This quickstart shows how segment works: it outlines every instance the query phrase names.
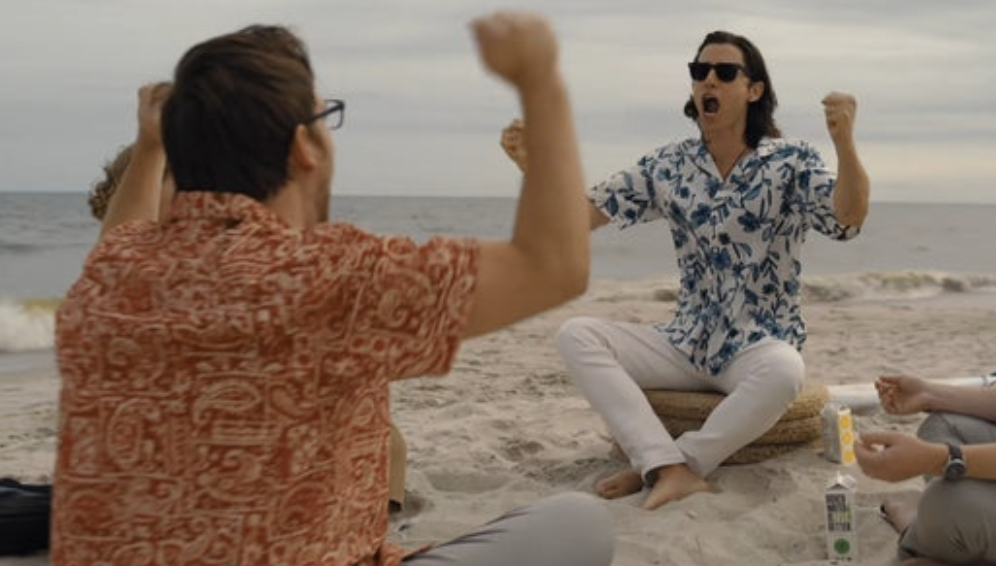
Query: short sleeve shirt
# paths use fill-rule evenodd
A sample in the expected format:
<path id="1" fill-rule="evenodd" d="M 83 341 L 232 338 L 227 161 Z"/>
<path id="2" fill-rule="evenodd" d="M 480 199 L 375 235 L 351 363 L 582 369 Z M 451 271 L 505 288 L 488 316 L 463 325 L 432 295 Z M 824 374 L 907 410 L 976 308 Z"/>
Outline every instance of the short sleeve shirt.
<path id="1" fill-rule="evenodd" d="M 621 228 L 656 220 L 668 220 L 675 248 L 680 276 L 680 292 L 675 319 L 655 326 L 702 371 L 718 375 L 740 350 L 767 337 L 778 338 L 800 348 L 805 340 L 805 327 L 799 304 L 801 266 L 800 252 L 810 228 L 840 241 L 857 236 L 859 229 L 837 223 L 832 196 L 837 181 L 816 150 L 805 142 L 763 138 L 756 149 L 739 162 L 725 181 L 720 175 L 703 141 L 692 138 L 659 148 L 642 157 L 635 166 L 617 173 L 589 190 L 589 199 Z"/>
<path id="2" fill-rule="evenodd" d="M 181 193 L 175 201 L 171 218 L 162 224 L 129 222 L 109 232 L 88 258 L 57 317 L 57 357 L 63 381 L 53 509 L 52 563 L 56 566 L 107 564 L 345 566 L 398 564 L 404 551 L 387 543 L 389 380 L 447 372 L 456 354 L 476 281 L 478 246 L 473 240 L 436 238 L 420 246 L 403 237 L 377 237 L 345 224 L 322 224 L 307 230 L 293 230 L 255 200 L 233 194 Z"/>

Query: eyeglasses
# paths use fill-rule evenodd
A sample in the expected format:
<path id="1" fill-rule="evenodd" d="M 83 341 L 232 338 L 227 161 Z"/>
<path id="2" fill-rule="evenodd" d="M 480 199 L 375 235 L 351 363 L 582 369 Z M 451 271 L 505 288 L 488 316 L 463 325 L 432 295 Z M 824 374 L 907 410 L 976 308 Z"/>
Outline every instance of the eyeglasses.
<path id="1" fill-rule="evenodd" d="M 329 130 L 335 130 L 341 127 L 344 121 L 345 105 L 345 101 L 338 99 L 324 99 L 325 109 L 304 121 L 304 123 L 309 123 L 317 120 L 322 119 Z"/>
<path id="2" fill-rule="evenodd" d="M 745 76 L 749 76 L 747 70 L 743 65 L 736 63 L 721 63 L 691 62 L 688 65 L 691 78 L 695 81 L 704 81 L 708 76 L 711 70 L 715 70 L 716 75 L 719 80 L 725 83 L 733 82 L 737 77 L 739 72 L 743 72 Z"/>

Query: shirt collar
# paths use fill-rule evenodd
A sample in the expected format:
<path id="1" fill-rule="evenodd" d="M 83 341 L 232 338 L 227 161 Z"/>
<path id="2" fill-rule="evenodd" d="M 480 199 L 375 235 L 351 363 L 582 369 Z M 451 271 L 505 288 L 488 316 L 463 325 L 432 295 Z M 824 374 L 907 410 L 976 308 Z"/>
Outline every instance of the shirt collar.
<path id="1" fill-rule="evenodd" d="M 704 170 L 715 171 L 715 165 L 704 141 L 700 138 L 691 138 L 690 140 L 693 157 L 693 161 L 696 165 Z M 755 159 L 765 160 L 777 152 L 777 143 L 775 139 L 768 137 L 764 137 L 759 140 L 758 145 L 749 159 L 748 163 L 753 163 Z"/>
<path id="2" fill-rule="evenodd" d="M 287 225 L 283 220 L 260 202 L 241 194 L 226 192 L 191 192 L 185 191 L 177 193 L 172 203 L 170 215 L 171 219 L 208 219 L 243 222 L 248 221 L 253 223 L 267 225 L 277 229 L 286 229 Z"/>
<path id="3" fill-rule="evenodd" d="M 776 151 L 776 145 L 775 140 L 769 137 L 762 137 L 759 141 L 758 145 L 754 152 L 759 158 L 766 158 Z M 700 159 L 705 159 L 709 158 L 707 146 L 701 138 L 693 138 L 692 141 L 696 157 Z"/>

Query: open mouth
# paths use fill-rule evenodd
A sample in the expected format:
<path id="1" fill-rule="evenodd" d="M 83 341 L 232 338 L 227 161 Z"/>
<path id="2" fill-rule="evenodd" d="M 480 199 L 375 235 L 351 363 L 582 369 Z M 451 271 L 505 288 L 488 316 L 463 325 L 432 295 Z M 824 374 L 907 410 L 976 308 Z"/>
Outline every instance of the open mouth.
<path id="1" fill-rule="evenodd" d="M 703 113 L 709 115 L 716 114 L 719 110 L 720 104 L 718 99 L 709 95 L 705 95 L 707 96 L 703 96 L 701 104 Z"/>

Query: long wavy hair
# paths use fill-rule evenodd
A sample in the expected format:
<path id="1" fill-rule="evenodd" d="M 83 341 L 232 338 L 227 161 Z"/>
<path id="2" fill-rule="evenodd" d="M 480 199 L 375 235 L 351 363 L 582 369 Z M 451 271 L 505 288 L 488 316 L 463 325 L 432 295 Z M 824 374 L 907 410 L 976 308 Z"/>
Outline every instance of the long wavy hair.
<path id="1" fill-rule="evenodd" d="M 774 114 L 777 104 L 777 97 L 761 52 L 752 42 L 745 37 L 725 31 L 714 31 L 707 34 L 697 51 L 693 60 L 697 61 L 705 47 L 712 44 L 728 44 L 736 47 L 742 52 L 748 77 L 753 82 L 760 82 L 764 84 L 764 89 L 760 98 L 748 105 L 744 142 L 751 148 L 756 148 L 762 137 L 779 138 L 782 134 L 775 121 Z M 697 123 L 700 115 L 691 95 L 684 107 L 684 114 Z"/>

